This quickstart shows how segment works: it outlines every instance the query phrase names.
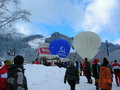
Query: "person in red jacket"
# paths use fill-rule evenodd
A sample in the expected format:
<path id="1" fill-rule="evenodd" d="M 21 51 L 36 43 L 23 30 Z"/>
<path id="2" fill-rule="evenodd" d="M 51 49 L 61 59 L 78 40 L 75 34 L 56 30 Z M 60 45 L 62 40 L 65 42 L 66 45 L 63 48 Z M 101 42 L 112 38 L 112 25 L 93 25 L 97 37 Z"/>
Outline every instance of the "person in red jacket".
<path id="1" fill-rule="evenodd" d="M 85 62 L 82 64 L 83 76 L 86 76 L 86 72 L 84 68 L 85 68 L 86 63 Z"/>
<path id="2" fill-rule="evenodd" d="M 6 86 L 7 74 L 9 66 L 11 65 L 11 61 L 10 60 L 6 60 L 5 62 L 4 60 L 4 65 L 0 70 L 0 90 L 6 90 Z"/>
<path id="3" fill-rule="evenodd" d="M 112 66 L 114 70 L 115 77 L 117 86 L 120 86 L 120 64 L 117 63 L 117 60 L 114 60 L 114 64 L 112 64 Z"/>
<path id="4" fill-rule="evenodd" d="M 34 63 L 35 64 L 40 64 L 40 63 L 38 59 L 39 58 L 37 58 Z"/>

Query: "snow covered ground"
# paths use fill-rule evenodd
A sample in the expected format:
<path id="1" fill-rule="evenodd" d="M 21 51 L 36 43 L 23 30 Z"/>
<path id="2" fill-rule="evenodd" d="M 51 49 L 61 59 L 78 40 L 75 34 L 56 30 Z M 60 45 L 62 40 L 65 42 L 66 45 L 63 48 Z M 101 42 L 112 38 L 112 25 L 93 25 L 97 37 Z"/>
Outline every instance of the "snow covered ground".
<path id="1" fill-rule="evenodd" d="M 26 68 L 25 72 L 26 78 L 27 76 L 28 86 L 29 90 L 70 90 L 70 88 L 68 84 L 69 83 L 64 84 L 64 78 L 65 70 L 67 69 L 63 68 L 60 68 L 56 66 L 47 66 L 47 67 L 43 65 L 28 64 L 26 65 L 25 66 L 25 70 Z M 86 83 L 87 81 L 85 77 L 83 76 L 81 76 L 80 79 L 80 83 L 76 85 L 76 90 L 95 90 L 94 82 L 93 84 L 91 84 Z M 113 83 L 113 87 L 112 90 L 120 90 L 120 87 L 117 87 L 115 83 L 115 79 L 114 79 Z"/>
<path id="2" fill-rule="evenodd" d="M 37 38 L 35 39 L 28 42 L 28 43 L 31 47 L 32 48 L 36 49 L 37 48 L 38 48 L 40 44 L 45 43 L 45 38 Z"/>

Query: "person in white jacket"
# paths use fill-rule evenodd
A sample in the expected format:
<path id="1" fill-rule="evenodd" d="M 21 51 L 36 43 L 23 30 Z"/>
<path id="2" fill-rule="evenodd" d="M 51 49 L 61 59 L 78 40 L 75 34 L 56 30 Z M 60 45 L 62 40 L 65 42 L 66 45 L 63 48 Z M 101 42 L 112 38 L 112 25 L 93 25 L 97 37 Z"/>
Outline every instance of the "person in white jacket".
<path id="1" fill-rule="evenodd" d="M 117 63 L 117 60 L 114 60 L 114 64 L 112 64 L 113 70 L 114 70 L 115 78 L 117 86 L 120 86 L 120 64 Z"/>

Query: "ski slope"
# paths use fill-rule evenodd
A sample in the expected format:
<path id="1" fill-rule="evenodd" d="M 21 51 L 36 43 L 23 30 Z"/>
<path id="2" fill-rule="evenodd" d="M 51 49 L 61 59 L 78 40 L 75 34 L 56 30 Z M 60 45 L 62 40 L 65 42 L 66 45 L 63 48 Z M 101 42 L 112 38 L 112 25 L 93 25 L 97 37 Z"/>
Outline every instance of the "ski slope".
<path id="1" fill-rule="evenodd" d="M 31 90 L 70 90 L 70 88 L 68 84 L 69 83 L 64 84 L 64 76 L 66 69 L 64 68 L 60 68 L 56 66 L 49 66 L 39 65 L 31 64 L 27 64 L 24 66 L 26 70 L 25 69 L 25 74 L 27 78 L 28 85 L 28 89 Z M 80 76 L 80 83 L 76 85 L 76 90 L 95 90 L 94 82 L 93 84 L 91 84 L 86 83 L 87 81 L 85 77 L 84 76 Z M 113 86 L 112 90 L 120 90 L 120 87 L 117 87 L 115 82 L 115 78 L 113 82 Z"/>
<path id="2" fill-rule="evenodd" d="M 28 42 L 28 43 L 31 47 L 32 48 L 37 49 L 38 48 L 40 44 L 45 43 L 45 38 L 37 38 L 35 39 Z"/>

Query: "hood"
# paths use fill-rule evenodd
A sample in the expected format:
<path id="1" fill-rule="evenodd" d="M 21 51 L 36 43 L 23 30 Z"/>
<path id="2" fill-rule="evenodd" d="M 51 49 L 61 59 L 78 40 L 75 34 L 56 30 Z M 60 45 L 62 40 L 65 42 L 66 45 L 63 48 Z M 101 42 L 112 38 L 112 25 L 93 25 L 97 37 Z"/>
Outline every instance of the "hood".
<path id="1" fill-rule="evenodd" d="M 12 64 L 14 65 L 11 65 L 9 69 L 10 71 L 15 69 L 18 68 L 22 68 L 20 69 L 24 70 L 23 67 L 23 66 Z"/>
<path id="2" fill-rule="evenodd" d="M 106 66 L 101 66 L 101 70 L 103 70 L 107 68 Z"/>

